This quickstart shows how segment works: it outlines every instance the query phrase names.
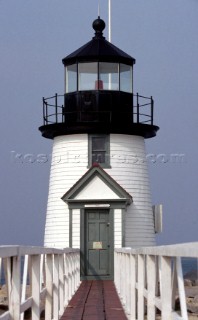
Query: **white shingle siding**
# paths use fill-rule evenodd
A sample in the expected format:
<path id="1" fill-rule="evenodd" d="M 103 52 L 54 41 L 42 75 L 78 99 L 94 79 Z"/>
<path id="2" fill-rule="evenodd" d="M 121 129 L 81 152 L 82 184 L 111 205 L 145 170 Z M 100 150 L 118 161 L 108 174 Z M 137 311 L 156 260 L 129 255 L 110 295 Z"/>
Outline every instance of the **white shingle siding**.
<path id="1" fill-rule="evenodd" d="M 110 134 L 110 153 L 111 169 L 105 169 L 107 173 L 123 187 L 133 198 L 133 202 L 127 209 L 125 216 L 125 246 L 147 246 L 155 244 L 155 238 L 150 190 L 144 140 L 142 137 L 117 134 Z M 60 199 L 88 169 L 88 134 L 77 134 L 61 136 L 54 139 L 52 157 L 52 162 L 50 176 L 49 192 L 47 210 L 45 232 L 45 246 L 69 247 L 69 210 L 67 205 Z M 120 212 L 115 210 L 114 230 L 115 246 L 121 246 L 122 242 L 122 229 Z M 71 238 L 76 247 L 80 240 L 80 232 L 77 240 L 77 229 L 75 229 L 76 235 L 74 239 L 74 232 Z"/>
<path id="2" fill-rule="evenodd" d="M 71 225 L 72 229 L 72 247 L 75 248 L 80 248 L 80 211 L 79 209 L 76 209 L 72 210 L 72 227 Z"/>
<path id="3" fill-rule="evenodd" d="M 153 219 L 153 215 L 149 182 L 147 162 L 146 161 L 145 145 L 144 138 L 137 136 L 133 136 L 116 134 L 112 134 L 110 138 L 110 145 L 111 169 L 106 170 L 125 190 L 131 194 L 133 198 L 133 202 L 127 209 L 125 217 L 125 247 L 134 246 L 132 247 L 155 245 L 155 237 Z"/>
<path id="4" fill-rule="evenodd" d="M 44 242 L 45 246 L 65 247 L 69 247 L 69 210 L 67 205 L 63 202 L 61 198 L 67 190 L 71 188 L 76 181 L 87 171 L 88 151 L 88 143 L 87 134 L 77 134 L 75 135 L 65 135 L 54 138 L 52 154 L 52 162 L 50 176 L 49 190 L 47 210 L 45 230 L 45 237 Z M 58 228 L 62 226 L 61 230 Z"/>
<path id="5" fill-rule="evenodd" d="M 114 212 L 114 247 L 117 248 L 121 248 L 122 246 L 122 210 L 120 209 L 115 209 Z"/>

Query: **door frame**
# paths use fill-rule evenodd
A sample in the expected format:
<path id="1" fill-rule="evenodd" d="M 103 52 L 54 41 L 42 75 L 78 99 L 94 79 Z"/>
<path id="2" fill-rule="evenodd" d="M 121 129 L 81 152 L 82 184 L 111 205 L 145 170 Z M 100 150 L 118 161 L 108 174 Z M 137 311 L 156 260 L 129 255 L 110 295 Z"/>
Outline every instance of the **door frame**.
<path id="1" fill-rule="evenodd" d="M 114 278 L 114 210 L 110 208 L 101 207 L 99 208 L 95 207 L 91 208 L 86 208 L 81 209 L 81 215 L 80 242 L 80 268 L 81 280 L 93 280 L 95 279 L 100 280 L 113 280 Z M 100 275 L 92 276 L 86 275 L 86 267 L 85 263 L 86 251 L 86 224 L 85 226 L 86 218 L 86 212 L 91 211 L 89 210 L 93 210 L 95 211 L 99 210 L 100 211 L 104 210 L 109 211 L 109 223 L 110 221 L 109 230 L 109 242 L 110 246 L 109 253 L 109 275 Z"/>

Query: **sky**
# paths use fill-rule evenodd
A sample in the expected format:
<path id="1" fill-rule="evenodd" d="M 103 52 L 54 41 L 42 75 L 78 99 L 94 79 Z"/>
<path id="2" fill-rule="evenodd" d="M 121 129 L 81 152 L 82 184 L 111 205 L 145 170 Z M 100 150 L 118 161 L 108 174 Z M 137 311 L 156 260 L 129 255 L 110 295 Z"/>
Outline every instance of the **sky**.
<path id="1" fill-rule="evenodd" d="M 50 97 L 56 93 L 63 94 L 64 88 L 63 58 L 90 40 L 93 35 L 92 23 L 98 12 L 98 0 L 0 0 L 0 153 L 0 244 L 43 245 L 45 218 L 48 190 L 52 141 L 41 137 L 38 127 L 42 124 L 42 97 Z M 198 112 L 198 42 L 197 38 L 198 22 L 198 0 L 112 0 L 112 42 L 137 60 L 134 70 L 134 92 L 147 96 L 153 96 L 155 102 L 154 123 L 159 126 L 160 130 L 155 138 L 146 140 L 146 146 L 153 204 L 163 204 L 163 233 L 157 236 L 157 244 L 165 244 L 198 241 L 198 150 L 197 146 Z M 108 23 L 108 0 L 100 0 L 100 16 Z M 46 154 L 46 163 L 41 163 L 39 159 L 42 154 Z M 108 38 L 108 27 L 103 33 Z"/>

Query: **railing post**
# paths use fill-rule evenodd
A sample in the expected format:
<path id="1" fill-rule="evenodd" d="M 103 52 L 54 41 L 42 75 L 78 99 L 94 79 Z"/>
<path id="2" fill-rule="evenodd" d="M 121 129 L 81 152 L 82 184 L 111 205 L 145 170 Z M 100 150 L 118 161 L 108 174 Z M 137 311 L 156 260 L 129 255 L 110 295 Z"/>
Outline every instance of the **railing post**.
<path id="1" fill-rule="evenodd" d="M 46 292 L 45 311 L 45 320 L 52 319 L 52 314 L 53 296 L 53 258 L 52 254 L 47 254 L 45 259 L 46 273 L 46 286 L 47 292 Z"/>
<path id="2" fill-rule="evenodd" d="M 144 320 L 144 256 L 141 254 L 139 254 L 138 257 L 138 320 Z"/>
<path id="3" fill-rule="evenodd" d="M 72 283 L 71 294 L 73 295 L 75 288 L 75 274 L 74 270 L 75 264 L 75 255 L 73 251 L 71 254 L 71 277 Z"/>
<path id="4" fill-rule="evenodd" d="M 21 267 L 20 263 L 21 261 L 20 256 L 16 256 L 8 258 L 7 259 L 7 272 L 8 292 L 8 298 L 10 315 L 12 320 L 19 320 L 20 318 L 20 305 L 21 289 L 20 278 L 21 272 L 20 267 Z"/>
<path id="5" fill-rule="evenodd" d="M 127 314 L 130 314 L 131 313 L 130 302 L 131 289 L 130 278 L 130 254 L 128 251 L 126 254 L 126 280 L 125 278 L 126 286 L 126 307 L 125 309 Z"/>
<path id="6" fill-rule="evenodd" d="M 59 285 L 59 310 L 60 308 L 59 312 L 61 316 L 62 315 L 64 311 L 64 262 L 63 258 L 64 260 L 63 254 L 60 254 L 59 257 L 59 280 L 60 278 Z"/>
<path id="7" fill-rule="evenodd" d="M 119 277 L 118 272 L 119 268 L 118 264 L 119 264 L 118 256 L 118 252 L 116 250 L 114 253 L 114 281 L 118 294 L 119 292 L 119 284 L 118 286 Z"/>
<path id="8" fill-rule="evenodd" d="M 21 302 L 24 302 L 26 297 L 26 288 L 27 284 L 28 268 L 28 255 L 25 255 L 24 259 L 23 272 L 22 288 L 21 293 Z M 20 319 L 21 320 L 25 319 L 24 318 L 24 313 L 22 313 Z"/>
<path id="9" fill-rule="evenodd" d="M 154 101 L 152 95 L 151 98 L 151 125 L 153 125 L 153 119 L 154 105 Z"/>
<path id="10" fill-rule="evenodd" d="M 67 254 L 68 264 L 68 301 L 71 299 L 72 295 L 72 278 L 71 280 L 72 275 L 71 272 L 72 274 L 71 269 L 71 254 L 69 253 Z"/>
<path id="11" fill-rule="evenodd" d="M 32 296 L 33 300 L 32 305 L 32 320 L 39 320 L 40 318 L 40 255 L 33 255 L 31 260 L 32 268 Z"/>
<path id="12" fill-rule="evenodd" d="M 130 278 L 131 292 L 130 299 L 131 297 L 130 306 L 130 320 L 135 320 L 136 318 L 137 307 L 136 304 L 136 256 L 132 254 L 130 256 Z"/>
<path id="13" fill-rule="evenodd" d="M 139 123 L 139 95 L 137 92 L 137 123 Z"/>
<path id="14" fill-rule="evenodd" d="M 75 280 L 74 282 L 75 284 L 74 288 L 75 292 L 78 286 L 78 256 L 76 252 L 74 253 L 75 257 L 75 270 L 74 268 Z"/>
<path id="15" fill-rule="evenodd" d="M 147 311 L 147 319 L 150 320 L 156 319 L 155 318 L 155 293 L 156 285 L 155 281 L 156 277 L 155 264 L 155 256 L 148 255 L 147 258 L 147 274 L 148 292 Z"/>
<path id="16" fill-rule="evenodd" d="M 121 260 L 119 261 L 121 261 L 120 268 L 121 266 L 120 271 L 120 295 L 122 302 L 123 306 L 125 304 L 124 297 L 124 285 L 125 277 L 124 258 L 124 254 L 122 251 L 120 255 Z"/>
<path id="17" fill-rule="evenodd" d="M 61 108 L 62 114 L 62 123 L 65 122 L 64 115 L 64 108 L 62 104 Z"/>
<path id="18" fill-rule="evenodd" d="M 77 259 L 78 265 L 78 267 L 77 265 L 78 269 L 78 287 L 80 284 L 80 252 L 77 253 L 78 257 L 78 261 Z"/>
<path id="19" fill-rule="evenodd" d="M 65 294 L 64 299 L 64 305 L 67 306 L 69 300 L 68 285 L 69 287 L 68 282 L 69 282 L 68 279 L 68 262 L 67 253 L 64 253 L 64 283 L 65 291 L 64 289 Z"/>
<path id="20" fill-rule="evenodd" d="M 186 300 L 184 284 L 183 277 L 182 265 L 181 261 L 181 257 L 176 257 L 176 268 L 177 272 L 178 286 L 180 301 L 181 314 L 183 319 L 186 320 L 188 319 L 187 309 L 186 304 Z"/>
<path id="21" fill-rule="evenodd" d="M 161 290 L 162 310 L 162 320 L 171 320 L 172 318 L 172 314 L 171 316 L 172 310 L 172 292 L 171 273 L 171 258 L 169 257 L 168 257 L 165 256 L 161 257 Z"/>
<path id="22" fill-rule="evenodd" d="M 55 97 L 55 113 L 56 123 L 58 123 L 58 96 L 56 92 Z"/>
<path id="23" fill-rule="evenodd" d="M 133 118 L 132 119 L 132 123 L 134 123 L 134 95 L 132 92 L 132 114 Z"/>
<path id="24" fill-rule="evenodd" d="M 59 256 L 58 254 L 54 254 L 54 258 L 53 273 L 54 271 L 53 282 L 54 285 L 53 290 L 53 320 L 58 320 L 59 318 Z"/>
<path id="25" fill-rule="evenodd" d="M 46 123 L 45 109 L 45 98 L 44 97 L 42 98 L 43 102 L 43 125 L 47 124 Z"/>

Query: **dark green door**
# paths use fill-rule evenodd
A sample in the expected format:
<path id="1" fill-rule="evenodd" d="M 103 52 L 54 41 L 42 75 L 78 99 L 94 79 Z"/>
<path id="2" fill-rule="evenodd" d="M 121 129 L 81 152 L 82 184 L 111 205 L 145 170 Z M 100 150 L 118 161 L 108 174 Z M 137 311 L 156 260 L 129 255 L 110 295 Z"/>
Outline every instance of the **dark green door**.
<path id="1" fill-rule="evenodd" d="M 85 214 L 85 272 L 87 276 L 108 276 L 110 273 L 110 229 L 109 214 L 109 210 L 87 210 Z"/>

